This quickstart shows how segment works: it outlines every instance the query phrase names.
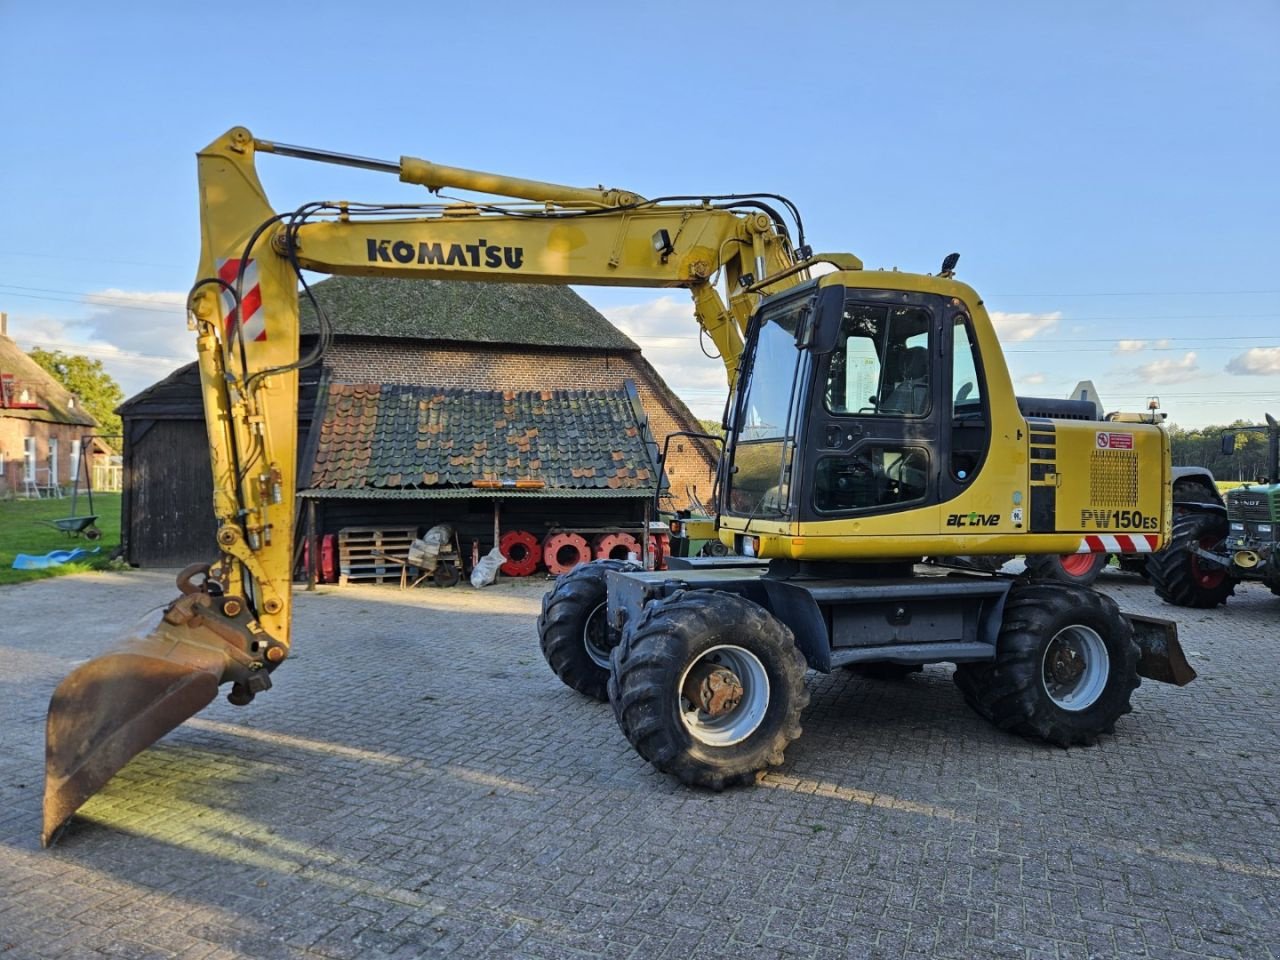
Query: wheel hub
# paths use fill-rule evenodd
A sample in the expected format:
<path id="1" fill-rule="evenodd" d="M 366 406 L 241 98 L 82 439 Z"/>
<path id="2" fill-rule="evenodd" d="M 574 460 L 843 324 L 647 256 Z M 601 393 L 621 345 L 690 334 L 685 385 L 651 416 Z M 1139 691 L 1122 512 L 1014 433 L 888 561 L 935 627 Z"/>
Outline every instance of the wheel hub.
<path id="1" fill-rule="evenodd" d="M 1052 652 L 1049 667 L 1052 678 L 1056 683 L 1065 685 L 1074 684 L 1083 673 L 1085 665 L 1084 660 L 1074 648 L 1065 644 L 1059 643 L 1056 650 Z"/>
<path id="2" fill-rule="evenodd" d="M 1049 642 L 1044 651 L 1042 665 L 1042 681 L 1045 691 L 1056 706 L 1066 711 L 1075 712 L 1087 709 L 1099 699 L 1105 690 L 1110 674 L 1109 658 L 1106 645 L 1096 630 L 1082 624 L 1074 624 L 1059 631 Z"/>
<path id="3" fill-rule="evenodd" d="M 682 696 L 700 711 L 713 718 L 729 713 L 739 705 L 744 693 L 742 682 L 734 672 L 726 667 L 709 661 L 702 661 L 689 671 L 682 688 Z"/>
<path id="4" fill-rule="evenodd" d="M 760 658 L 748 648 L 734 644 L 720 644 L 706 650 L 689 665 L 678 680 L 679 716 L 686 729 L 695 740 L 708 747 L 726 747 L 744 741 L 757 730 L 764 719 L 771 701 L 768 672 Z"/>

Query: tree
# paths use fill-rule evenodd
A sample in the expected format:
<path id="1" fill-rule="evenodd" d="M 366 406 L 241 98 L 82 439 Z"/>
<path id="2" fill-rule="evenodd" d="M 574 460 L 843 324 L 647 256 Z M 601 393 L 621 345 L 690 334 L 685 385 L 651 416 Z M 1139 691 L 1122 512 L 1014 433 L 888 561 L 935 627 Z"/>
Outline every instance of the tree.
<path id="1" fill-rule="evenodd" d="M 77 397 L 79 403 L 98 422 L 101 433 L 107 435 L 122 433 L 121 419 L 113 411 L 125 399 L 121 388 L 106 370 L 100 360 L 93 360 L 81 355 L 66 354 L 59 350 L 49 351 L 35 347 L 27 355 Z"/>

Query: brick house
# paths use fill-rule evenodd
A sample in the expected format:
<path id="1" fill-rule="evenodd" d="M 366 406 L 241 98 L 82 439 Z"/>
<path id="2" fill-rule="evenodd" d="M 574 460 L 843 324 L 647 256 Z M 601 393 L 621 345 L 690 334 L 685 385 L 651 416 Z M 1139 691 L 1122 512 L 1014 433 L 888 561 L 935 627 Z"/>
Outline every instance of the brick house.
<path id="1" fill-rule="evenodd" d="M 531 526 L 572 516 L 585 524 L 640 523 L 656 489 L 655 448 L 672 432 L 701 430 L 699 422 L 641 355 L 640 348 L 567 287 L 333 277 L 312 286 L 332 340 L 321 364 L 302 370 L 298 489 L 318 510 L 322 533 L 353 526 L 447 519 L 488 548 L 492 539 L 493 492 L 463 493 L 458 476 L 423 480 L 440 472 L 408 455 L 379 459 L 376 450 L 412 450 L 413 417 L 396 415 L 399 403 L 434 407 L 457 443 L 474 440 L 493 403 L 538 404 L 549 436 L 564 436 L 566 417 L 591 444 L 591 463 L 574 477 L 569 459 L 587 457 L 586 447 L 547 452 L 548 486 L 537 494 L 502 495 L 504 520 Z M 177 565 L 212 553 L 211 485 L 196 370 L 191 364 L 126 402 L 119 411 L 125 423 L 124 535 L 128 560 L 139 565 Z M 714 447 L 677 437 L 667 463 L 672 503 L 684 507 L 686 490 L 709 500 L 717 455 Z M 531 431 L 541 428 L 531 422 L 503 453 L 504 461 L 529 466 Z M 302 309 L 303 353 L 314 343 L 322 321 L 304 295 Z M 624 461 L 628 475 L 604 489 L 589 476 Z M 337 459 L 363 457 L 361 471 L 333 471 Z M 468 446 L 468 465 L 486 468 L 484 446 Z M 589 409 L 559 395 L 568 393 L 595 398 Z M 378 438 L 353 448 L 352 437 L 369 430 Z M 647 457 L 647 472 L 636 460 Z"/>
<path id="2" fill-rule="evenodd" d="M 0 312 L 0 496 L 48 496 L 67 490 L 75 483 L 79 467 L 83 438 L 95 432 L 98 423 L 78 403 L 75 397 L 20 349 L 7 335 L 7 318 Z"/>

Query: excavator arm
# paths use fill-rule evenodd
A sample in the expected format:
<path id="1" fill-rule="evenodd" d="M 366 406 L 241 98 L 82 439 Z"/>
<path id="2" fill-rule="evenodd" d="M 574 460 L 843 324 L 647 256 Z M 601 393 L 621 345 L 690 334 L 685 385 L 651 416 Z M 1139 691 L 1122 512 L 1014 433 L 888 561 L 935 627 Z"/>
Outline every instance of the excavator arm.
<path id="1" fill-rule="evenodd" d="M 196 339 L 213 474 L 219 558 L 186 569 L 179 579 L 180 594 L 150 631 L 77 668 L 54 691 L 47 724 L 43 841 L 47 846 L 70 815 L 132 757 L 211 702 L 220 686 L 231 683 L 230 701 L 243 705 L 270 686 L 270 675 L 289 653 L 295 496 L 298 369 L 319 359 L 328 338 L 323 314 L 316 350 L 302 358 L 299 347 L 299 286 L 309 295 L 303 272 L 479 281 L 687 288 L 693 297 L 695 319 L 723 358 L 728 385 L 734 384 L 747 324 L 762 291 L 776 292 L 807 279 L 810 264 L 824 259 L 850 270 L 862 265 L 851 255 L 809 257 L 800 234 L 799 258 L 770 195 L 645 199 L 629 191 L 573 187 L 446 167 L 405 156 L 395 163 L 255 140 L 245 128 L 234 128 L 198 154 L 202 259 L 187 307 Z M 319 201 L 282 215 L 271 207 L 254 167 L 259 151 L 377 170 L 432 190 L 458 189 L 515 199 L 516 203 L 459 202 L 385 205 Z"/>

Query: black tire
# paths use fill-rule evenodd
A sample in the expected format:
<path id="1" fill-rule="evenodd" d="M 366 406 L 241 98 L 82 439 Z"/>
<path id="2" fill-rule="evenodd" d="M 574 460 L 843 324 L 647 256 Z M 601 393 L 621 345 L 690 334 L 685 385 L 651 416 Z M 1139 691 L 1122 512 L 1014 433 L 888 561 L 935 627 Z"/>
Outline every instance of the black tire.
<path id="1" fill-rule="evenodd" d="M 544 596 L 537 626 L 542 653 L 554 673 L 570 688 L 602 702 L 608 700 L 609 654 L 619 636 L 607 626 L 604 606 L 607 596 L 606 575 L 608 571 L 633 570 L 639 567 L 626 561 L 602 560 L 580 565 L 557 579 L 552 589 Z"/>
<path id="2" fill-rule="evenodd" d="M 919 664 L 905 664 L 888 661 L 870 661 L 845 665 L 846 670 L 866 679 L 884 681 L 899 681 L 904 680 L 912 674 L 922 672 L 924 667 Z"/>
<path id="3" fill-rule="evenodd" d="M 90 541 L 96 541 L 102 537 L 102 531 L 95 526 L 91 525 L 83 529 L 83 534 L 86 539 Z"/>
<path id="4" fill-rule="evenodd" d="M 1215 549 L 1228 534 L 1228 518 L 1215 513 L 1189 512 L 1174 517 L 1171 539 L 1164 548 L 1150 557 L 1147 564 L 1147 572 L 1157 595 L 1170 604 L 1185 607 L 1208 609 L 1225 603 L 1234 592 L 1236 582 L 1227 568 L 1216 568 L 1188 551 L 1188 545 L 1199 545 L 1206 549 Z"/>
<path id="5" fill-rule="evenodd" d="M 1140 682 L 1136 668 L 1139 652 L 1131 627 L 1111 598 L 1090 589 L 1064 584 L 1034 582 L 1014 585 L 1007 599 L 994 662 L 958 665 L 953 677 L 969 706 L 1000 728 L 1065 747 L 1095 742 L 1100 734 L 1113 732 L 1115 721 L 1131 710 L 1130 696 Z"/>
<path id="6" fill-rule="evenodd" d="M 1105 553 L 1092 553 L 1092 554 L 1044 555 L 1030 555 L 1026 557 L 1026 574 L 1031 579 L 1048 580 L 1085 586 L 1092 584 L 1108 564 L 1109 555 Z"/>
<path id="7" fill-rule="evenodd" d="M 457 565 L 451 561 L 439 561 L 432 575 L 432 581 L 435 586 L 441 588 L 447 588 L 455 586 L 460 580 L 460 572 Z"/>
<path id="8" fill-rule="evenodd" d="M 677 777 L 686 784 L 718 791 L 731 786 L 754 783 L 757 772 L 782 762 L 786 745 L 801 734 L 800 716 L 810 697 L 803 681 L 807 665 L 789 629 L 763 607 L 734 594 L 701 590 L 677 592 L 668 598 L 650 603 L 636 623 L 627 625 L 622 643 L 614 650 L 609 695 L 621 730 L 640 755 L 659 770 Z M 680 692 L 685 677 L 703 659 L 732 668 L 741 679 L 744 692 L 738 705 L 718 719 L 693 711 Z"/>

